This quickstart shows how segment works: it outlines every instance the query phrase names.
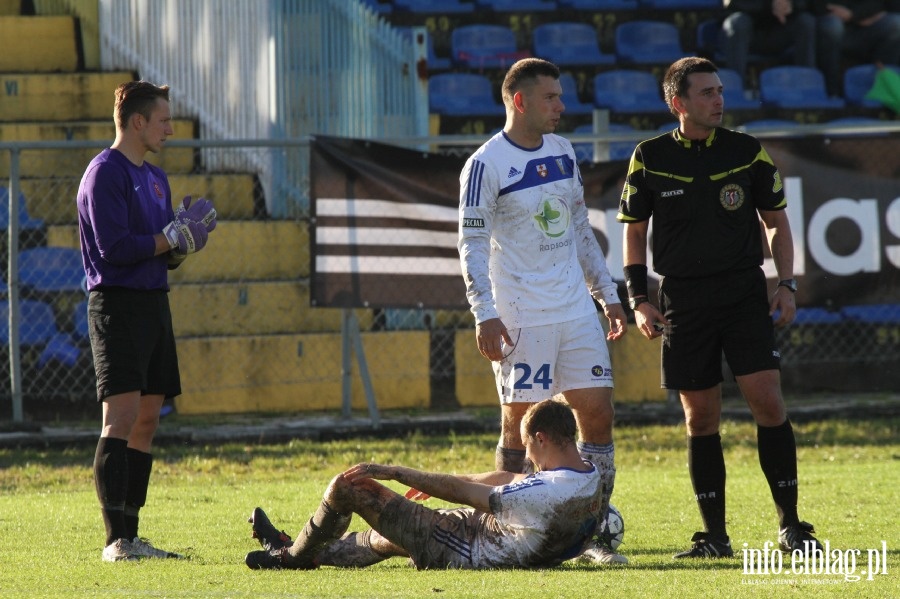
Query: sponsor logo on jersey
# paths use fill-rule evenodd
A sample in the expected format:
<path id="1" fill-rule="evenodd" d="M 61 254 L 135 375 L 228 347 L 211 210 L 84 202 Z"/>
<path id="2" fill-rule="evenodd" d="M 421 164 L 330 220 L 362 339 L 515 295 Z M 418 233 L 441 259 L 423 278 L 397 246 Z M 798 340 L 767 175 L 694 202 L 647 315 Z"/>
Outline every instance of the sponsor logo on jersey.
<path id="1" fill-rule="evenodd" d="M 591 368 L 591 373 L 594 378 L 607 378 L 612 376 L 612 372 L 611 369 L 606 369 L 601 365 L 596 365 Z"/>
<path id="2" fill-rule="evenodd" d="M 555 161 L 559 170 L 562 175 L 568 175 L 565 164 L 562 158 L 556 158 Z"/>
<path id="3" fill-rule="evenodd" d="M 776 170 L 773 176 L 774 179 L 772 191 L 777 193 L 782 189 L 783 185 L 781 177 L 780 172 Z"/>
<path id="4" fill-rule="evenodd" d="M 540 205 L 540 212 L 534 215 L 534 220 L 536 228 L 548 238 L 558 238 L 564 235 L 568 229 L 570 220 L 570 213 L 567 203 L 561 198 L 557 196 L 545 196 Z"/>
<path id="5" fill-rule="evenodd" d="M 664 191 L 659 194 L 662 198 L 678 196 L 684 195 L 684 189 L 679 189 L 675 190 Z"/>
<path id="6" fill-rule="evenodd" d="M 745 194 L 743 189 L 737 184 L 728 184 L 721 189 L 719 198 L 721 206 L 730 212 L 736 210 L 742 206 L 745 200 Z"/>
<path id="7" fill-rule="evenodd" d="M 545 178 L 548 176 L 548 171 L 546 165 L 542 164 L 537 164 L 536 167 L 537 172 L 540 177 Z"/>
<path id="8" fill-rule="evenodd" d="M 624 186 L 621 199 L 627 202 L 631 195 L 637 194 L 637 189 L 635 186 L 626 183 L 626 185 Z"/>
<path id="9" fill-rule="evenodd" d="M 507 176 L 508 179 L 517 176 L 521 174 L 520 170 L 519 172 L 514 166 L 510 168 L 510 169 Z"/>
<path id="10" fill-rule="evenodd" d="M 465 228 L 484 228 L 484 219 L 480 218 L 462 218 L 462 226 Z"/>

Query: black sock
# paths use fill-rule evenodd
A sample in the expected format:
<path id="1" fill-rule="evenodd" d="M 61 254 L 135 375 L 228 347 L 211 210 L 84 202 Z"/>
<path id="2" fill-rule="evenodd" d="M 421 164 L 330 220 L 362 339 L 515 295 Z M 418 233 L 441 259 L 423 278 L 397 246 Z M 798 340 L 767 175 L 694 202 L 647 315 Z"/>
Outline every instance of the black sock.
<path id="1" fill-rule="evenodd" d="M 128 485 L 124 509 L 124 519 L 129 540 L 138 536 L 139 514 L 140 509 L 145 505 L 153 459 L 152 455 L 132 448 L 128 448 Z"/>
<path id="2" fill-rule="evenodd" d="M 525 473 L 526 454 L 525 450 L 511 449 L 498 445 L 495 451 L 495 466 L 498 471 L 504 471 L 516 473 Z"/>
<path id="3" fill-rule="evenodd" d="M 693 487 L 706 531 L 712 536 L 723 539 L 727 538 L 725 519 L 725 492 L 726 472 L 720 434 L 688 437 L 688 464 Z"/>
<path id="4" fill-rule="evenodd" d="M 315 513 L 309 520 L 282 558 L 286 566 L 290 568 L 306 568 L 314 565 L 317 554 L 329 543 L 341 537 L 349 525 L 352 514 L 341 514 L 332 509 L 324 500 Z"/>
<path id="5" fill-rule="evenodd" d="M 778 515 L 780 528 L 800 523 L 797 511 L 798 494 L 797 457 L 796 444 L 791 423 L 787 419 L 783 424 L 775 427 L 757 426 L 759 463 L 768 482 Z"/>
<path id="6" fill-rule="evenodd" d="M 124 509 L 128 484 L 128 464 L 127 441 L 123 439 L 105 437 L 101 437 L 98 442 L 93 465 L 95 487 L 106 531 L 106 546 L 121 538 L 126 538 L 130 540 L 124 520 Z"/>

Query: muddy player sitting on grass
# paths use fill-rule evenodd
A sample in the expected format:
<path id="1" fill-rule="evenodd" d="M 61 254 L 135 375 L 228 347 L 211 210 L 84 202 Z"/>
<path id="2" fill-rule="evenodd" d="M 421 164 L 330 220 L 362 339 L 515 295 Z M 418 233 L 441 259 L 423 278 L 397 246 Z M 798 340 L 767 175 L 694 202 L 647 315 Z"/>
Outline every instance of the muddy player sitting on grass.
<path id="1" fill-rule="evenodd" d="M 598 522 L 602 488 L 601 475 L 594 465 L 581 459 L 576 444 L 577 425 L 571 409 L 563 402 L 548 399 L 530 406 L 519 427 L 528 457 L 539 471 L 529 475 L 500 471 L 470 475 L 430 473 L 395 465 L 359 464 L 332 479 L 317 510 L 294 541 L 271 524 L 264 511 L 257 507 L 250 518 L 254 535 L 265 549 L 248 553 L 246 563 L 252 569 L 313 569 L 323 565 L 343 567 L 365 567 L 392 557 L 408 557 L 417 569 L 436 568 L 542 568 L 555 566 L 582 553 L 593 536 Z M 451 509 L 430 509 L 415 501 L 432 497 L 468 506 Z M 354 512 L 372 527 L 360 532 L 346 533 Z M 411 487 L 405 498 L 376 480 L 394 480 Z"/>

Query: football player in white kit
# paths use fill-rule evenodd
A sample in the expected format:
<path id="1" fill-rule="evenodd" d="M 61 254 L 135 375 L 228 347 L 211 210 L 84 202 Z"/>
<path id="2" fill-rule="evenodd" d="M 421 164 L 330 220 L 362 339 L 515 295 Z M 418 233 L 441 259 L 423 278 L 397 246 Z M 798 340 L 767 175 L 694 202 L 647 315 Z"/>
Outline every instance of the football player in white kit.
<path id="1" fill-rule="evenodd" d="M 601 513 L 605 516 L 615 477 L 612 429 L 613 418 L 611 361 L 593 298 L 602 306 L 610 326 L 606 339 L 616 340 L 626 332 L 626 317 L 601 249 L 589 223 L 582 182 L 571 142 L 553 133 L 564 110 L 558 67 L 547 61 L 531 58 L 515 62 L 506 75 L 501 89 L 507 115 L 505 127 L 471 155 L 461 172 L 459 250 L 468 297 L 476 322 L 476 340 L 480 353 L 492 363 L 501 404 L 501 436 L 496 452 L 496 469 L 521 472 L 527 467 L 518 424 L 529 405 L 561 393 L 573 410 L 582 435 L 577 447 L 583 458 L 597 465 L 605 481 Z M 626 563 L 627 559 L 601 544 L 585 553 L 597 563 Z"/>
<path id="2" fill-rule="evenodd" d="M 582 459 L 576 447 L 577 426 L 571 408 L 561 401 L 547 400 L 532 405 L 522 419 L 521 434 L 528 457 L 540 470 L 530 475 L 502 471 L 465 475 L 425 472 L 403 466 L 368 463 L 358 464 L 333 479 L 315 513 L 294 540 L 275 527 L 259 507 L 250 518 L 254 535 L 264 548 L 249 553 L 244 561 L 251 569 L 314 569 L 320 566 L 365 567 L 395 556 L 407 556 L 418 569 L 439 568 L 481 569 L 494 568 L 548 568 L 579 555 L 593 536 L 599 520 L 603 481 L 596 466 Z M 417 502 L 432 496 L 468 507 L 430 509 Z M 353 513 L 363 518 L 372 528 L 347 534 Z M 394 480 L 410 487 L 405 497 L 383 485 L 378 480 Z"/>

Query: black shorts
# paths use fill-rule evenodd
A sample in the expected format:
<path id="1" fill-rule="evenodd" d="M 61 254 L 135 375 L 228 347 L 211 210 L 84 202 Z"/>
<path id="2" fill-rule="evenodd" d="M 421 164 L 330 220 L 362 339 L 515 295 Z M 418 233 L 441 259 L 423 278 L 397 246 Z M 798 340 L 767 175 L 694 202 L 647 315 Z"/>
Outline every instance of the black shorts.
<path id="1" fill-rule="evenodd" d="M 163 395 L 170 398 L 181 394 L 180 378 L 173 327 L 167 291 L 145 291 L 117 288 L 91 292 L 88 301 L 88 324 L 97 384 L 98 402 L 110 396 L 139 390 L 142 395 Z"/>
<path id="2" fill-rule="evenodd" d="M 661 310 L 672 325 L 664 332 L 662 347 L 662 387 L 675 390 L 700 390 L 712 387 L 723 381 L 722 364 L 722 353 L 735 377 L 765 370 L 780 369 L 780 355 L 776 346 L 773 320 L 769 313 L 769 300 L 765 275 L 759 267 L 733 273 L 700 279 L 674 279 L 666 276 L 660 283 L 659 302 Z"/>

